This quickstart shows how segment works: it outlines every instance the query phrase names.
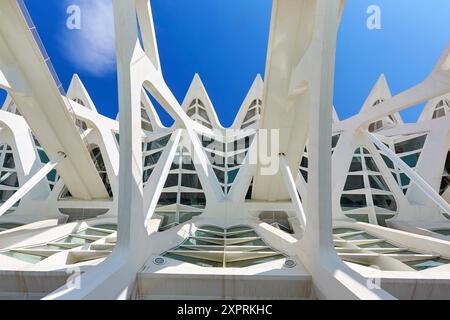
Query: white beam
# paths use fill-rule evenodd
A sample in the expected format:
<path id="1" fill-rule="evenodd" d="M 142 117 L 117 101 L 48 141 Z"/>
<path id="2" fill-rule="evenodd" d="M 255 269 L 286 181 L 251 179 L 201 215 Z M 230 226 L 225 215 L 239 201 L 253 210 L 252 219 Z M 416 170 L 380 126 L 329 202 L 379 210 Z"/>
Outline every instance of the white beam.
<path id="1" fill-rule="evenodd" d="M 0 216 L 4 215 L 11 207 L 31 190 L 51 171 L 67 156 L 63 153 L 59 153 L 56 157 L 48 163 L 33 176 L 21 187 L 0 207 Z"/>
<path id="2" fill-rule="evenodd" d="M 417 173 L 412 169 L 402 160 L 389 148 L 384 145 L 373 133 L 367 132 L 369 139 L 384 153 L 389 157 L 391 161 L 401 169 L 421 190 L 437 205 L 446 213 L 450 213 L 450 206 L 445 199 L 444 199 Z"/>
<path id="3" fill-rule="evenodd" d="M 300 199 L 292 173 L 288 164 L 285 158 L 285 155 L 281 154 L 280 157 L 280 167 L 283 178 L 290 196 L 294 207 L 301 225 L 304 229 L 306 226 L 306 218 L 304 210 Z"/>

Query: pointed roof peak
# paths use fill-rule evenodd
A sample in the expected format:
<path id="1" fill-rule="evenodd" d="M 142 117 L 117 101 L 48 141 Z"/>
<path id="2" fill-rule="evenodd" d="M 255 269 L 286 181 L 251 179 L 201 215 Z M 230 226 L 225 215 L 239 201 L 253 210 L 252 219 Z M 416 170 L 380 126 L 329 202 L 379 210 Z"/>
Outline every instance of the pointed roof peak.
<path id="1" fill-rule="evenodd" d="M 191 86 L 195 85 L 197 86 L 204 87 L 204 85 L 199 74 L 197 73 L 195 73 L 193 78 L 191 82 Z"/>
<path id="2" fill-rule="evenodd" d="M 74 98 L 80 99 L 82 100 L 85 107 L 92 110 L 93 111 L 97 111 L 95 106 L 89 94 L 80 78 L 78 74 L 72 74 L 72 78 L 68 88 L 66 96 L 70 99 L 76 99 Z"/>

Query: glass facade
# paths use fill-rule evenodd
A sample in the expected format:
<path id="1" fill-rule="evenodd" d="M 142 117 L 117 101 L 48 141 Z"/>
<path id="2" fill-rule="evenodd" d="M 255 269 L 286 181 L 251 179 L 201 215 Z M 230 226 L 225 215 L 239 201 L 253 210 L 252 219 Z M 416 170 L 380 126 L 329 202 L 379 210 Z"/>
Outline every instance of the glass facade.
<path id="1" fill-rule="evenodd" d="M 39 143 L 35 136 L 32 134 L 35 146 L 36 151 L 37 150 L 39 157 L 40 160 L 43 165 L 47 164 L 50 160 L 42 147 Z M 50 174 L 47 174 L 47 178 L 50 189 L 51 190 L 53 190 L 54 186 L 55 186 L 59 179 L 59 175 L 57 173 L 56 169 L 53 169 L 53 170 L 48 173 Z"/>
<path id="2" fill-rule="evenodd" d="M 13 258 L 32 264 L 38 263 L 58 253 L 86 245 L 83 249 L 87 254 L 83 257 L 83 253 L 78 257 L 74 258 L 74 263 L 92 260 L 100 258 L 106 258 L 112 251 L 115 245 L 115 237 L 111 237 L 109 241 L 105 241 L 105 237 L 114 236 L 117 228 L 116 224 L 109 224 L 105 225 L 98 225 L 94 227 L 88 227 L 71 234 L 66 235 L 53 241 L 44 243 L 39 245 L 29 246 L 0 251 L 0 255 L 4 255 Z"/>
<path id="3" fill-rule="evenodd" d="M 243 121 L 241 125 L 241 129 L 245 129 L 254 125 L 257 124 L 260 118 L 262 107 L 262 103 L 261 99 L 254 99 L 250 104 L 246 114 Z"/>
<path id="4" fill-rule="evenodd" d="M 432 118 L 433 119 L 438 119 L 444 117 L 450 113 L 450 101 L 448 100 L 442 100 L 438 102 L 433 113 Z"/>
<path id="5" fill-rule="evenodd" d="M 113 195 L 111 186 L 104 161 L 99 147 L 98 146 L 94 146 L 90 151 L 91 157 L 94 162 L 96 168 L 105 187 L 110 197 L 114 196 Z"/>
<path id="6" fill-rule="evenodd" d="M 305 183 L 309 182 L 308 181 L 308 167 L 309 163 L 308 156 L 308 150 L 306 145 L 304 151 L 301 161 L 300 166 L 300 173 Z M 332 136 L 331 153 L 333 155 L 335 149 L 340 139 L 341 134 L 335 134 Z"/>
<path id="7" fill-rule="evenodd" d="M 264 222 L 269 224 L 274 227 L 283 231 L 291 234 L 294 233 L 287 213 L 283 211 L 264 211 L 259 214 L 259 219 Z"/>
<path id="8" fill-rule="evenodd" d="M 144 188 L 147 183 L 150 177 L 152 172 L 163 152 L 166 146 L 170 139 L 171 135 L 172 134 L 168 134 L 161 137 L 156 138 L 149 137 L 145 139 L 142 145 L 143 147 L 143 178 Z"/>
<path id="9" fill-rule="evenodd" d="M 212 166 L 214 172 L 225 195 L 229 193 L 238 174 L 241 167 L 247 163 L 246 160 L 248 152 L 255 135 L 253 133 L 242 137 L 238 137 L 227 143 L 205 135 L 199 135 L 199 138 L 202 144 L 204 150 Z"/>
<path id="10" fill-rule="evenodd" d="M 381 270 L 392 271 L 405 271 L 405 267 L 410 268 L 410 271 L 420 271 L 444 265 L 450 263 L 450 261 L 439 256 L 432 252 L 423 253 L 415 252 L 407 248 L 403 248 L 386 241 L 385 239 L 376 237 L 366 232 L 350 228 L 335 228 L 333 231 L 333 237 L 336 251 L 342 260 Z M 397 260 L 397 264 L 386 264 L 386 260 L 382 266 L 377 266 L 376 259 L 381 256 L 385 259 L 390 259 Z M 404 267 L 397 267 L 398 263 L 403 264 Z"/>
<path id="11" fill-rule="evenodd" d="M 159 231 L 164 231 L 185 222 L 202 213 L 206 206 L 206 198 L 200 181 L 196 172 L 189 152 L 186 148 L 179 146 L 175 157 L 172 164 L 171 169 L 167 178 L 156 209 L 154 217 L 161 219 L 159 227 Z"/>
<path id="12" fill-rule="evenodd" d="M 187 115 L 195 121 L 201 124 L 210 129 L 213 129 L 212 124 L 204 103 L 199 99 L 194 99 L 190 104 L 187 109 Z"/>
<path id="13" fill-rule="evenodd" d="M 424 147 L 427 138 L 426 134 L 393 137 L 389 138 L 384 138 L 385 145 L 397 154 L 407 165 L 413 169 L 417 166 L 420 160 L 420 156 Z M 398 183 L 404 194 L 406 194 L 410 186 L 411 182 L 410 178 L 388 158 L 382 151 L 377 148 L 381 155 L 386 165 L 389 169 L 394 178 Z"/>
<path id="14" fill-rule="evenodd" d="M 352 158 L 340 202 L 341 208 L 346 216 L 362 222 L 368 222 L 381 225 L 386 227 L 386 221 L 394 216 L 397 211 L 397 203 L 392 193 L 380 171 L 375 159 L 367 148 L 362 147 L 356 149 Z"/>
<path id="15" fill-rule="evenodd" d="M 285 258 L 287 257 L 276 250 L 269 247 L 253 229 L 247 226 L 236 226 L 228 228 L 223 228 L 215 226 L 202 226 L 194 232 L 180 245 L 162 254 L 165 257 L 193 264 L 204 267 L 231 268 L 241 268 Z"/>

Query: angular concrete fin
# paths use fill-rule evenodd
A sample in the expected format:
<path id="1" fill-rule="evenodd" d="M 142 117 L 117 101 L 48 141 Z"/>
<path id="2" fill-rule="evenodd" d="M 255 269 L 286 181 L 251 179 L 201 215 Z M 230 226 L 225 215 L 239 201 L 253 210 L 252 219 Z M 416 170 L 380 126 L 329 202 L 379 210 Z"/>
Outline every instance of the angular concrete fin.
<path id="1" fill-rule="evenodd" d="M 211 101 L 204 85 L 199 75 L 195 74 L 191 83 L 181 106 L 184 111 L 186 111 L 191 103 L 194 99 L 200 99 L 204 105 L 206 110 L 208 114 L 209 119 L 213 128 L 223 128 L 219 120 L 214 107 Z"/>
<path id="2" fill-rule="evenodd" d="M 332 106 L 332 110 L 333 114 L 332 115 L 332 119 L 333 123 L 337 123 L 340 122 L 339 116 L 338 115 L 334 106 Z"/>
<path id="3" fill-rule="evenodd" d="M 432 81 L 437 81 L 435 80 L 431 80 L 430 77 L 436 76 L 445 78 L 438 81 L 450 78 L 450 40 L 444 51 L 439 58 L 433 69 L 431 73 L 427 78 Z M 450 93 L 442 96 L 437 97 L 428 101 L 425 106 L 418 120 L 420 122 L 431 120 L 434 112 L 438 103 L 442 100 L 446 100 L 450 101 Z"/>
<path id="4" fill-rule="evenodd" d="M 379 100 L 383 100 L 385 101 L 393 97 L 392 96 L 388 83 L 384 74 L 381 74 L 362 107 L 360 113 L 364 113 L 374 107 L 374 103 L 375 103 Z M 391 115 L 393 120 L 394 119 L 396 123 L 403 123 L 400 113 L 396 112 Z"/>
<path id="5" fill-rule="evenodd" d="M 83 84 L 81 80 L 77 74 L 74 74 L 72 78 L 66 95 L 69 99 L 73 100 L 75 99 L 79 99 L 83 102 L 84 106 L 85 107 L 93 111 L 97 112 L 97 110 L 89 94 Z"/>
<path id="6" fill-rule="evenodd" d="M 434 68 L 432 72 L 432 74 L 443 72 L 450 72 L 450 40 L 447 45 L 447 46 L 442 54 L 439 58 L 439 59 Z"/>
<path id="7" fill-rule="evenodd" d="M 381 74 L 371 91 L 363 105 L 362 109 L 361 107 L 361 112 L 363 112 L 367 110 L 372 108 L 374 103 L 378 100 L 386 100 L 392 97 L 387 81 L 384 74 Z"/>
<path id="8" fill-rule="evenodd" d="M 258 99 L 262 99 L 264 83 L 262 78 L 260 74 L 257 74 L 238 112 L 233 123 L 232 128 L 234 129 L 238 129 L 240 128 L 249 108 L 249 107 L 253 100 Z"/>
<path id="9" fill-rule="evenodd" d="M 448 105 L 450 105 L 450 93 L 443 96 L 438 97 L 428 101 L 425 106 L 417 122 L 422 122 L 426 121 L 431 120 L 433 119 L 433 115 L 438 105 L 441 101 L 443 101 Z M 447 106 L 446 115 L 450 114 L 450 107 L 448 107 Z"/>
<path id="10" fill-rule="evenodd" d="M 136 6 L 137 15 L 142 42 L 144 47 L 143 49 L 155 68 L 161 72 L 161 68 L 155 29 L 150 1 L 148 0 L 135 0 Z"/>

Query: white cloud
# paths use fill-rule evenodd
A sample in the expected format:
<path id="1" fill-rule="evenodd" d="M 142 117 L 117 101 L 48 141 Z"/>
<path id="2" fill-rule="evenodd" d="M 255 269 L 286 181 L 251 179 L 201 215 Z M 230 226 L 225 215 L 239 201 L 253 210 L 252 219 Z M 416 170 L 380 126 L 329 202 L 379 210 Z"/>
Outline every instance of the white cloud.
<path id="1" fill-rule="evenodd" d="M 79 30 L 69 30 L 67 27 L 61 35 L 60 41 L 65 54 L 70 61 L 74 63 L 77 67 L 96 76 L 103 76 L 111 73 L 115 71 L 116 62 L 115 51 L 114 22 L 112 4 L 111 0 L 67 0 L 65 4 L 67 8 L 71 5 L 76 5 L 80 7 L 80 12 L 81 24 Z M 65 17 L 68 19 L 69 15 Z"/>

